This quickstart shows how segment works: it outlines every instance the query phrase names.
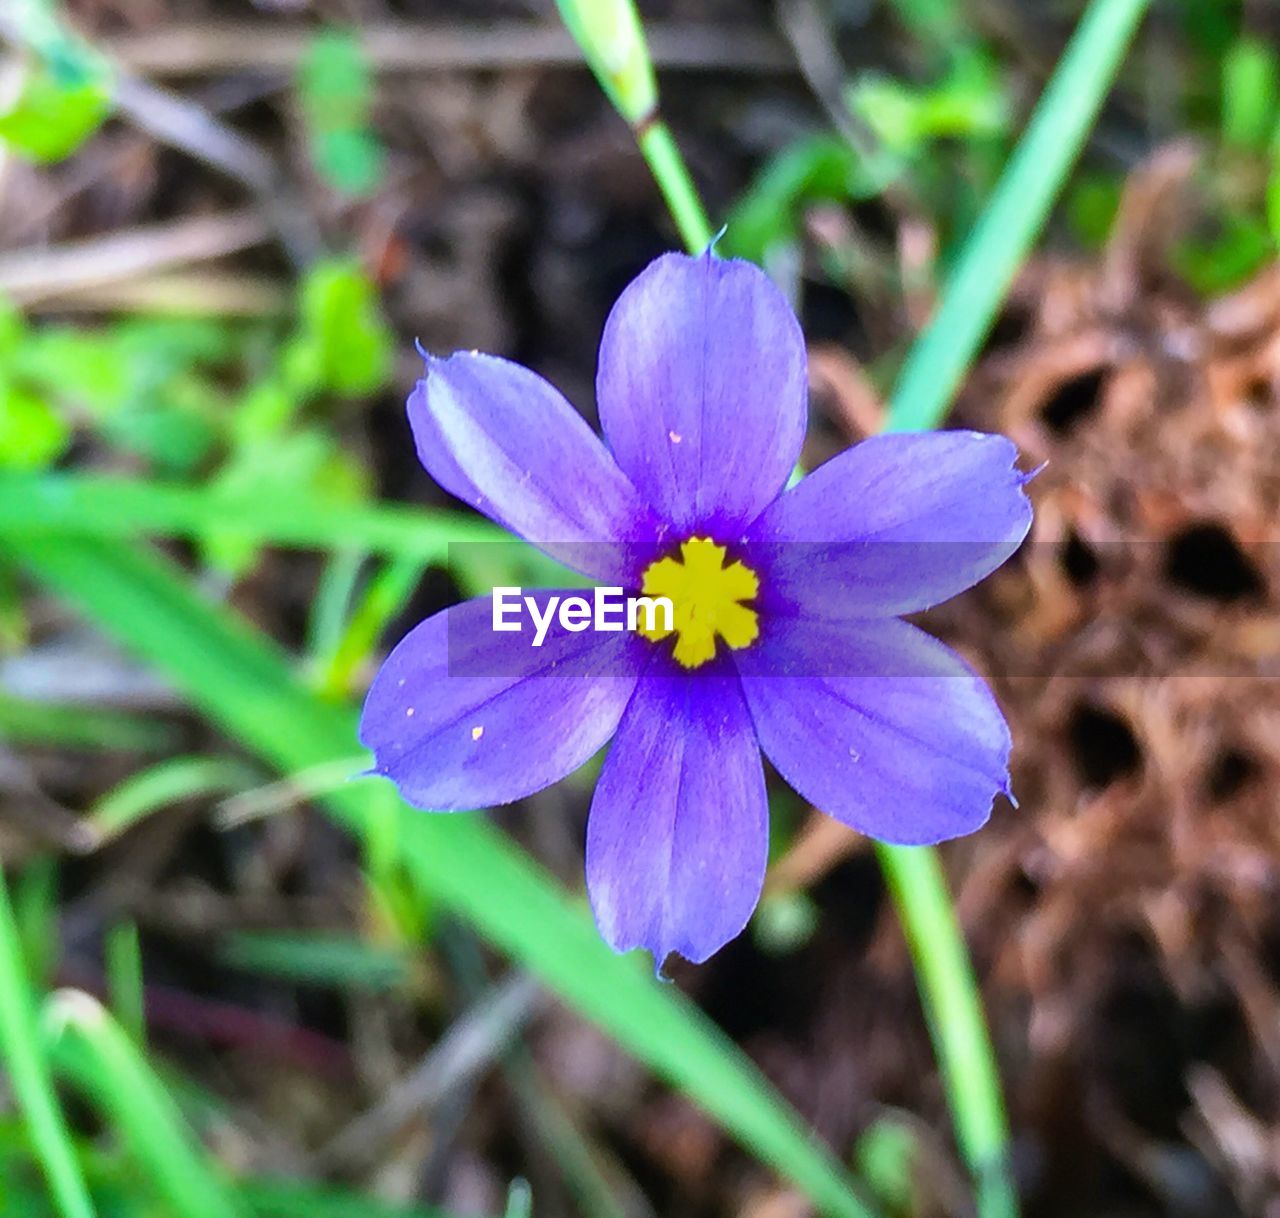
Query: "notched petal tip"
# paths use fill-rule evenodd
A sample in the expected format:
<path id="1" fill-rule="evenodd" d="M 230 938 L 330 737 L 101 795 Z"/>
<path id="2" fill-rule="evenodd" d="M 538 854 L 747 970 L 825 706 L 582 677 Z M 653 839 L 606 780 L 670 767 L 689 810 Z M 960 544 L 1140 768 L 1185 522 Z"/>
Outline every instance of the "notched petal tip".
<path id="1" fill-rule="evenodd" d="M 591 576 L 617 583 L 627 569 L 620 542 L 630 539 L 644 519 L 644 508 L 635 490 L 587 423 L 551 384 L 531 370 L 498 356 L 460 351 L 443 358 L 424 353 L 425 370 L 405 404 L 417 451 L 423 466 L 444 489 L 519 536 L 546 549 L 573 544 L 572 555 L 560 558 Z"/>
<path id="2" fill-rule="evenodd" d="M 1020 480 L 1020 486 L 1024 486 L 1028 484 L 1037 477 L 1050 465 L 1050 461 L 1046 459 L 1039 465 L 1028 471 L 1016 470 Z"/>
<path id="3" fill-rule="evenodd" d="M 720 257 L 715 253 L 715 248 L 719 242 L 723 239 L 727 232 L 729 224 L 725 223 L 720 228 L 712 237 L 702 252 L 700 257 L 705 258 L 716 258 Z M 743 261 L 740 259 L 730 259 L 730 261 Z"/>
<path id="4" fill-rule="evenodd" d="M 743 931 L 758 901 L 767 864 L 768 818 L 762 763 L 739 683 L 734 678 L 641 678 L 601 773 L 588 819 L 586 869 L 591 906 L 603 938 L 617 953 L 643 948 L 651 953 L 659 973 L 673 953 L 700 964 Z"/>
<path id="5" fill-rule="evenodd" d="M 744 661 L 739 664 L 761 747 L 790 785 L 827 814 L 879 840 L 900 845 L 932 844 L 974 832 L 989 820 L 996 795 L 1009 792 L 1010 732 L 990 689 L 960 656 L 915 627 L 898 620 L 828 623 L 796 619 L 772 633 L 749 669 Z M 777 671 L 815 674 L 778 680 Z"/>
<path id="6" fill-rule="evenodd" d="M 783 293 L 761 269 L 743 260 L 718 258 L 710 246 L 698 256 L 669 253 L 653 261 L 623 292 L 610 314 L 601 340 L 596 393 L 603 429 L 618 462 L 656 511 L 681 531 L 715 525 L 729 529 L 751 521 L 781 491 L 800 451 L 806 418 L 805 346 L 800 326 Z"/>

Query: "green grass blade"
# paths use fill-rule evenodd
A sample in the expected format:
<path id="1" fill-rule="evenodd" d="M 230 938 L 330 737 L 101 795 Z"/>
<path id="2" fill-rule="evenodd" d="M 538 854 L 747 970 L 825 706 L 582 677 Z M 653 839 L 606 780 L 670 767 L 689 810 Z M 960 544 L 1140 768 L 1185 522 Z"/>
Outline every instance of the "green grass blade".
<path id="1" fill-rule="evenodd" d="M 95 1211 L 75 1153 L 70 1133 L 53 1090 L 52 1080 L 39 1035 L 35 1002 L 25 964 L 6 882 L 0 871 L 0 1047 L 15 1096 L 27 1122 L 33 1146 L 48 1182 L 61 1218 L 94 1218 Z"/>
<path id="2" fill-rule="evenodd" d="M 44 1020 L 50 1055 L 58 1071 L 84 1092 L 125 1136 L 133 1156 L 173 1218 L 245 1218 L 247 1211 L 236 1201 L 187 1126 L 179 1110 L 134 1043 L 99 1002 L 83 992 L 68 990 L 52 995 L 45 1007 Z"/>
<path id="3" fill-rule="evenodd" d="M 256 785 L 262 780 L 259 772 L 237 759 L 193 755 L 171 758 L 128 777 L 97 801 L 88 822 L 100 837 L 107 839 L 118 835 L 153 813 L 180 801 L 201 796 L 231 794 Z"/>
<path id="4" fill-rule="evenodd" d="M 307 984 L 380 992 L 392 990 L 406 985 L 410 975 L 409 960 L 400 952 L 371 945 L 358 939 L 333 935 L 244 932 L 232 935 L 218 951 L 219 959 L 228 966 Z"/>
<path id="5" fill-rule="evenodd" d="M 352 687 L 357 672 L 373 652 L 383 631 L 391 620 L 405 607 L 422 577 L 422 564 L 414 560 L 399 560 L 388 563 L 376 573 L 358 599 L 348 619 L 327 653 L 319 653 L 315 686 L 326 697 L 340 697 Z"/>
<path id="6" fill-rule="evenodd" d="M 357 548 L 389 556 L 419 560 L 423 564 L 444 562 L 451 542 L 510 541 L 509 534 L 474 516 L 394 506 L 347 506 L 308 500 L 305 496 L 251 497 L 211 488 L 170 485 L 112 476 L 65 474 L 31 474 L 15 471 L 0 473 L 0 535 L 73 532 L 116 538 L 141 536 L 194 537 L 216 530 L 255 543 L 346 550 Z"/>
<path id="7" fill-rule="evenodd" d="M 983 214 L 968 237 L 947 282 L 940 307 L 908 355 L 888 409 L 888 427 L 895 431 L 925 430 L 939 423 L 994 319 L 1014 275 L 1041 230 L 1094 121 L 1149 0 L 1092 0 L 1042 97 Z"/>
<path id="8" fill-rule="evenodd" d="M 318 1188 L 313 1185 L 288 1181 L 258 1181 L 238 1187 L 238 1194 L 255 1218 L 452 1218 L 448 1213 L 434 1208 L 399 1205 L 374 1200 L 351 1193 Z"/>
<path id="9" fill-rule="evenodd" d="M 14 885 L 12 906 L 29 981 L 33 992 L 44 992 L 56 968 L 60 950 L 58 912 L 59 881 L 58 864 L 52 856 L 37 856 L 26 862 Z"/>
<path id="10" fill-rule="evenodd" d="M 1092 0 L 985 210 L 962 249 L 934 318 L 908 355 L 887 413 L 889 430 L 925 430 L 938 424 L 993 322 L 1017 270 L 1043 228 L 1055 200 L 1101 106 L 1149 0 Z M 910 942 L 922 999 L 931 1027 L 960 1145 L 976 1179 L 979 1214 L 1016 1215 L 1017 1200 L 1006 1162 L 1008 1130 L 995 1061 L 971 966 L 935 853 L 880 845 L 876 850 Z"/>
<path id="11" fill-rule="evenodd" d="M 72 748 L 154 751 L 172 742 L 175 734 L 168 725 L 138 716 L 110 709 L 72 704 L 37 701 L 0 692 L 0 739 L 12 744 L 54 745 Z"/>
<path id="12" fill-rule="evenodd" d="M 146 1034 L 145 1003 L 142 954 L 137 925 L 132 922 L 123 922 L 111 926 L 106 933 L 104 945 L 105 971 L 111 1006 L 120 1025 L 140 1048 L 145 1046 Z"/>
<path id="13" fill-rule="evenodd" d="M 564 999 L 717 1119 L 723 1127 L 808 1194 L 825 1214 L 861 1218 L 869 1212 L 843 1168 L 815 1145 L 799 1119 L 737 1048 L 675 989 L 657 984 L 639 959 L 617 957 L 603 944 L 580 905 L 574 906 L 547 875 L 479 816 L 425 816 L 397 802 L 398 840 L 404 865 L 424 891 L 474 925 L 489 941 L 522 963 Z M 127 647 L 156 664 L 210 719 L 283 772 L 291 773 L 350 755 L 355 735 L 355 713 L 315 698 L 291 674 L 281 654 L 231 614 L 204 601 L 160 556 L 84 539 L 10 536 L 3 543 L 27 569 L 69 599 Z M 381 802 L 361 783 L 325 795 L 323 802 L 339 821 L 360 833 Z"/>
<path id="14" fill-rule="evenodd" d="M 527 1181 L 518 1178 L 511 1183 L 504 1218 L 531 1218 L 532 1212 L 532 1191 Z"/>
<path id="15" fill-rule="evenodd" d="M 343 634 L 366 556 L 358 549 L 341 549 L 333 552 L 327 561 L 318 583 L 310 612 L 307 635 L 307 648 L 314 660 L 322 661 L 336 649 Z"/>

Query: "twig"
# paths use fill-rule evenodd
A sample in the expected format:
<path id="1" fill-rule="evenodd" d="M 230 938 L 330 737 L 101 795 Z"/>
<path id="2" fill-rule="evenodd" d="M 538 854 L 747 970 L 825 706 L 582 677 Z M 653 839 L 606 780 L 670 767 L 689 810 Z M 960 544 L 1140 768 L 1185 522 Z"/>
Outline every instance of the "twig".
<path id="1" fill-rule="evenodd" d="M 410 1119 L 432 1108 L 453 1089 L 498 1059 L 541 1005 L 545 994 L 532 978 L 520 973 L 494 986 L 469 1009 L 421 1061 L 384 1099 L 349 1123 L 318 1152 L 313 1167 L 324 1170 L 363 1162 Z"/>
<path id="2" fill-rule="evenodd" d="M 0 258 L 0 293 L 24 304 L 53 296 L 125 281 L 177 266 L 216 259 L 268 241 L 272 231 L 255 211 L 243 211 L 219 216 L 210 216 L 136 228 L 102 237 L 50 247 L 20 251 Z"/>
<path id="3" fill-rule="evenodd" d="M 290 258 L 300 267 L 318 258 L 324 250 L 320 234 L 306 210 L 299 206 L 270 156 L 253 142 L 193 102 L 120 69 L 114 80 L 114 96 L 118 112 L 158 141 L 183 152 L 240 182 L 255 198 L 279 236 Z M 0 8 L 0 39 L 38 53 L 42 49 L 31 41 L 31 33 L 17 11 Z"/>
<path id="4" fill-rule="evenodd" d="M 870 166 L 886 155 L 875 131 L 846 105 L 844 90 L 847 71 L 836 49 L 836 41 L 828 19 L 816 0 L 775 0 L 775 14 L 779 25 L 786 37 L 802 75 L 833 126 L 861 159 Z M 904 180 L 900 176 L 884 185 L 881 198 L 900 216 L 914 214 L 917 210 Z"/>
<path id="5" fill-rule="evenodd" d="M 774 7 L 777 21 L 791 47 L 801 73 L 832 124 L 860 157 L 870 161 L 880 153 L 879 142 L 874 131 L 851 111 L 844 99 L 845 67 L 837 51 L 833 32 L 825 15 L 814 0 L 777 0 Z"/>
<path id="6" fill-rule="evenodd" d="M 30 314 L 46 310 L 62 313 L 139 313 L 193 317 L 225 317 L 270 318 L 288 314 L 293 296 L 282 283 L 267 277 L 211 271 L 158 274 L 111 284 L 77 285 L 64 293 L 10 294 L 10 298 Z"/>
<path id="7" fill-rule="evenodd" d="M 492 23 L 483 26 L 433 25 L 406 22 L 368 25 L 357 31 L 364 53 L 375 70 L 386 73 L 417 73 L 456 70 L 477 71 L 533 66 L 582 67 L 581 53 L 563 27 L 525 22 Z M 293 72 L 303 57 L 313 34 L 304 26 L 263 23 L 210 22 L 172 25 L 142 34 L 103 39 L 102 47 L 120 63 L 152 77 L 177 77 L 246 70 Z M 786 47 L 771 31 L 742 25 L 726 35 L 725 28 L 682 23 L 651 26 L 647 35 L 657 67 L 669 70 L 735 71 L 762 74 L 791 72 L 794 66 Z"/>

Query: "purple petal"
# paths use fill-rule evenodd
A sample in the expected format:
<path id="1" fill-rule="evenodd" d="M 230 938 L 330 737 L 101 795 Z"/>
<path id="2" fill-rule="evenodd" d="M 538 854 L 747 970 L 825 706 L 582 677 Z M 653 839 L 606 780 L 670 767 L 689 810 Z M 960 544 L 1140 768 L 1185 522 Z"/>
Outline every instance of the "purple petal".
<path id="1" fill-rule="evenodd" d="M 507 528 L 582 571 L 604 580 L 631 576 L 622 547 L 611 544 L 637 536 L 649 514 L 631 484 L 588 425 L 556 389 L 532 371 L 508 361 L 480 353 L 457 353 L 446 359 L 428 358 L 426 374 L 408 399 L 407 407 L 419 457 L 426 469 L 446 490 Z"/>
<path id="2" fill-rule="evenodd" d="M 878 840 L 902 844 L 928 844 L 974 831 L 987 820 L 995 793 L 1008 793 L 1009 730 L 988 688 L 954 652 L 915 627 L 895 619 L 857 622 L 774 619 L 759 646 L 735 655 L 762 749 L 789 784 L 821 810 Z"/>
<path id="3" fill-rule="evenodd" d="M 618 951 L 647 947 L 659 967 L 672 951 L 699 963 L 743 930 L 760 896 L 767 858 L 768 838 L 767 807 L 763 770 L 752 724 L 736 677 L 655 676 L 652 668 L 640 681 L 607 758 L 593 800 L 588 824 L 586 866 L 592 906 L 603 937 Z"/>
<path id="4" fill-rule="evenodd" d="M 889 435 L 868 439 L 821 466 L 770 506 L 749 531 L 768 570 L 762 582 L 764 603 L 775 613 L 799 612 L 820 617 L 881 617 L 912 613 L 952 597 L 989 575 L 1019 547 L 1030 526 L 1033 511 L 1023 489 L 1028 476 L 1016 469 L 1017 448 L 1004 437 L 965 431 Z"/>
<path id="5" fill-rule="evenodd" d="M 698 259 L 671 253 L 653 262 L 624 292 L 609 315 L 600 347 L 597 394 L 603 431 L 621 467 L 652 506 L 683 535 L 701 527 L 717 534 L 748 523 L 781 491 L 798 457 L 806 424 L 806 359 L 802 331 L 783 295 L 764 273 L 747 262 L 718 260 L 709 252 Z"/>
<path id="6" fill-rule="evenodd" d="M 610 739 L 634 688 L 645 643 L 626 633 L 551 631 L 540 648 L 531 647 L 531 633 L 494 633 L 490 598 L 478 598 L 433 615 L 408 634 L 387 658 L 370 688 L 361 717 L 359 740 L 375 753 L 375 771 L 392 779 L 408 802 L 425 809 L 452 810 L 485 807 L 516 800 L 548 786 L 578 767 Z"/>

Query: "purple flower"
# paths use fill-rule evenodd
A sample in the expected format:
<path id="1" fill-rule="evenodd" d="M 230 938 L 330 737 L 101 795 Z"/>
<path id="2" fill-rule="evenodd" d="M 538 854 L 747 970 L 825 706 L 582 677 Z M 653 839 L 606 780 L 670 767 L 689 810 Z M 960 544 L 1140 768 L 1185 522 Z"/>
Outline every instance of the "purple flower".
<path id="1" fill-rule="evenodd" d="M 592 802 L 586 842 L 587 884 L 600 932 L 617 951 L 645 946 L 660 964 L 671 951 L 702 962 L 743 929 L 760 896 L 769 843 L 763 752 L 801 796 L 856 829 L 887 842 L 924 844 L 971 832 L 986 822 L 996 792 L 1008 793 L 1009 730 L 987 687 L 953 652 L 898 617 L 947 599 L 987 576 L 1017 549 L 1032 519 L 1011 442 L 966 431 L 878 436 L 841 454 L 786 491 L 806 426 L 806 359 L 800 325 L 776 287 L 755 266 L 668 254 L 650 265 L 626 290 L 608 318 L 599 355 L 597 394 L 606 447 L 560 394 L 532 371 L 491 356 L 467 352 L 429 360 L 407 406 L 419 457 L 441 486 L 520 536 L 607 584 L 672 599 L 673 629 L 551 631 L 538 649 L 527 633 L 494 631 L 489 598 L 460 604 L 419 624 L 390 655 L 369 690 L 360 736 L 409 803 L 441 811 L 516 801 L 559 780 L 613 739 Z"/>

